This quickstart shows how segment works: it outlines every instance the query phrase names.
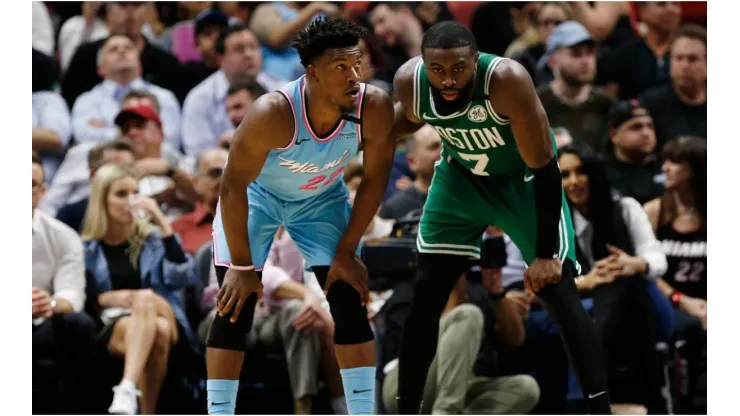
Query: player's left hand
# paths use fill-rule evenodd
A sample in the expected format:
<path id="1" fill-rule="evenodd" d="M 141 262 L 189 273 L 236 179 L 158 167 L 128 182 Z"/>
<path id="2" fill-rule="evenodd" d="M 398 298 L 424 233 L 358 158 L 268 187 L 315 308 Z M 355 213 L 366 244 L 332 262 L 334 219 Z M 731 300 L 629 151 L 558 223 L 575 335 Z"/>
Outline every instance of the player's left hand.
<path id="1" fill-rule="evenodd" d="M 524 277 L 524 284 L 526 289 L 531 293 L 535 294 L 548 284 L 558 283 L 562 276 L 562 265 L 559 259 L 555 258 L 552 259 L 536 258 L 529 267 L 525 270 Z"/>
<path id="2" fill-rule="evenodd" d="M 324 289 L 324 293 L 328 294 L 329 289 L 334 282 L 338 280 L 342 280 L 349 284 L 359 293 L 362 306 L 366 306 L 369 302 L 370 297 L 367 282 L 368 277 L 366 268 L 360 259 L 354 252 L 348 253 L 344 253 L 338 251 L 335 256 L 330 267 L 326 283 Z"/>

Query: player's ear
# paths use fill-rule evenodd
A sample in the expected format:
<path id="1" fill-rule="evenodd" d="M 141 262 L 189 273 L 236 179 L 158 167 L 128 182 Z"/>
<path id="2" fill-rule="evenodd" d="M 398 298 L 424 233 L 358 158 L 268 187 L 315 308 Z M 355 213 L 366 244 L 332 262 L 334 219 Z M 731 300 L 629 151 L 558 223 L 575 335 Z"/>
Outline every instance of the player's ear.
<path id="1" fill-rule="evenodd" d="M 316 69 L 314 65 L 308 65 L 308 66 L 306 69 L 306 75 L 310 78 L 315 81 L 317 80 L 316 73 Z"/>

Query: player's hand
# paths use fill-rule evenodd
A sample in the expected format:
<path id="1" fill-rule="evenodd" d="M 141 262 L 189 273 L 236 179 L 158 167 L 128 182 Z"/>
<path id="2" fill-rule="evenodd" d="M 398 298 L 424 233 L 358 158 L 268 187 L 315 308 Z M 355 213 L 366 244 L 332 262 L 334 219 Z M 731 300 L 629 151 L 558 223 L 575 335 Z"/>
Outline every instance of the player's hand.
<path id="1" fill-rule="evenodd" d="M 32 317 L 35 318 L 43 317 L 47 318 L 52 316 L 54 312 L 51 306 L 51 298 L 48 292 L 37 288 L 32 288 Z"/>
<path id="2" fill-rule="evenodd" d="M 349 252 L 345 253 L 337 251 L 329 270 L 327 280 L 324 289 L 326 295 L 334 282 L 339 280 L 344 281 L 349 284 L 359 293 L 362 306 L 366 306 L 370 300 L 367 282 L 368 277 L 366 268 L 358 256 L 353 252 Z"/>
<path id="3" fill-rule="evenodd" d="M 524 284 L 526 289 L 531 293 L 535 294 L 548 284 L 554 284 L 559 282 L 562 276 L 562 265 L 559 259 L 555 258 L 552 259 L 536 258 L 529 267 L 525 270 L 524 277 Z"/>
<path id="4" fill-rule="evenodd" d="M 707 301 L 703 299 L 691 297 L 684 295 L 681 298 L 679 306 L 683 310 L 691 315 L 696 317 L 700 319 L 702 323 L 704 330 L 708 329 L 707 328 Z"/>
<path id="5" fill-rule="evenodd" d="M 254 270 L 245 271 L 241 270 L 228 269 L 225 275 L 223 283 L 217 295 L 217 306 L 219 315 L 223 317 L 233 310 L 230 322 L 236 322 L 248 297 L 254 293 L 257 297 L 257 300 L 261 299 L 263 287 L 257 272 Z"/>

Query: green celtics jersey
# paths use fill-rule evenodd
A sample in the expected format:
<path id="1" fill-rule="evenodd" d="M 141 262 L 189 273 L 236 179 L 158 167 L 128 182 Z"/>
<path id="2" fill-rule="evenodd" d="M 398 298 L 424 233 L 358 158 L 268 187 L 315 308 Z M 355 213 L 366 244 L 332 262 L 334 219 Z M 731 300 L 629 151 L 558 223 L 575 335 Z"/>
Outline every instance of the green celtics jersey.
<path id="1" fill-rule="evenodd" d="M 474 100 L 462 110 L 446 116 L 439 115 L 436 111 L 423 61 L 421 58 L 415 67 L 413 110 L 416 116 L 436 129 L 442 139 L 443 145 L 442 157 L 446 158 L 450 155 L 476 175 L 483 176 L 504 175 L 522 171 L 526 166 L 519 153 L 509 121 L 494 111 L 487 98 L 492 71 L 503 58 L 490 54 L 480 53 L 478 61 L 473 94 Z"/>

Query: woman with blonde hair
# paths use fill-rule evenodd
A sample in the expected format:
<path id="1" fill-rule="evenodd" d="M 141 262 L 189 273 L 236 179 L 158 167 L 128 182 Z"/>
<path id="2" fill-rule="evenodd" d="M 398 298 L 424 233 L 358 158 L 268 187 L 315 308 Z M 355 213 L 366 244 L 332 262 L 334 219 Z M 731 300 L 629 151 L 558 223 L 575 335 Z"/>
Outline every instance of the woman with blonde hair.
<path id="1" fill-rule="evenodd" d="M 141 395 L 141 414 L 154 414 L 159 394 L 166 375 L 170 351 L 180 342 L 194 342 L 195 338 L 185 316 L 181 289 L 195 281 L 194 263 L 184 252 L 168 221 L 153 199 L 138 194 L 138 180 L 134 171 L 115 165 L 105 165 L 98 170 L 93 179 L 90 198 L 84 220 L 82 236 L 84 242 L 86 267 L 89 278 L 88 297 L 96 304 L 103 327 L 99 337 L 109 354 L 124 358 L 124 373 L 120 382 L 114 389 L 113 401 L 108 411 L 114 414 L 137 414 L 137 398 Z"/>

